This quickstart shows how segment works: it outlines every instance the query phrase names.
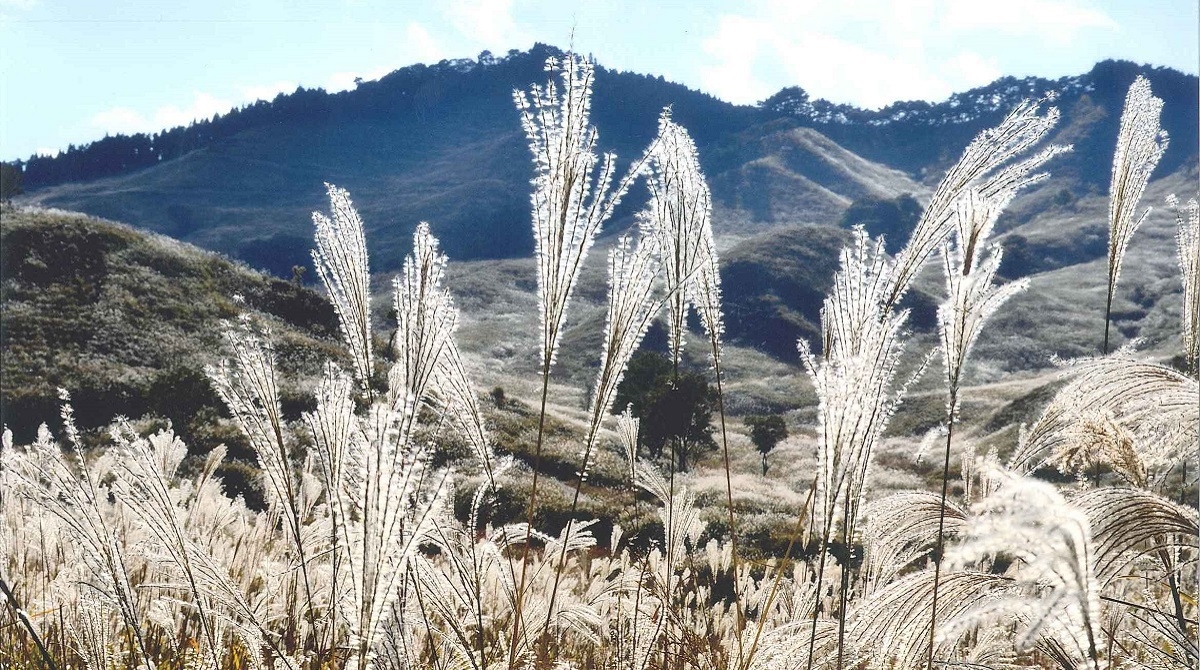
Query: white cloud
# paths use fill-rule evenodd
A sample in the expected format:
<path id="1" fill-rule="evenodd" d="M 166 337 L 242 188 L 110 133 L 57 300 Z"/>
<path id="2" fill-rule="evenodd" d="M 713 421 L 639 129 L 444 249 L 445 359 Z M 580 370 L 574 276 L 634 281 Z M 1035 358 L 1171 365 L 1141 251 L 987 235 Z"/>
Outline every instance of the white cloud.
<path id="1" fill-rule="evenodd" d="M 364 72 L 339 71 L 329 76 L 323 88 L 328 92 L 335 92 L 353 89 L 356 85 L 354 80 L 359 79 L 366 81 L 374 81 L 390 73 L 393 69 L 385 66 Z"/>
<path id="2" fill-rule="evenodd" d="M 758 59 L 761 34 L 768 29 L 757 20 L 735 15 L 720 16 L 716 34 L 703 41 L 703 50 L 716 61 L 713 65 L 700 69 L 701 85 L 719 98 L 738 103 L 752 103 L 763 99 L 774 92 L 771 85 L 754 76 L 754 63 Z"/>
<path id="3" fill-rule="evenodd" d="M 270 101 L 274 99 L 279 93 L 292 93 L 299 87 L 296 82 L 280 80 L 272 84 L 262 85 L 249 85 L 240 87 L 239 91 L 241 95 L 242 100 L 248 102 L 261 100 Z"/>
<path id="4" fill-rule="evenodd" d="M 721 15 L 703 45 L 708 61 L 699 66 L 702 86 L 719 97 L 738 103 L 751 103 L 763 99 L 784 86 L 801 85 L 812 97 L 876 108 L 901 99 L 941 100 L 953 92 L 990 82 L 1003 73 L 995 58 L 982 51 L 986 38 L 964 50 L 962 44 L 974 36 L 1002 35 L 1017 49 L 1024 42 L 1068 42 L 1094 32 L 1119 29 L 1107 14 L 1080 3 L 1084 0 L 1004 0 L 1002 11 L 993 3 L 971 0 L 758 0 L 741 12 Z"/>
<path id="5" fill-rule="evenodd" d="M 89 123 L 93 127 L 108 134 L 128 134 L 142 132 L 148 129 L 148 122 L 144 116 L 128 108 L 116 107 L 99 113 L 93 116 Z"/>
<path id="6" fill-rule="evenodd" d="M 437 62 L 447 57 L 445 49 L 434 39 L 424 25 L 414 22 L 409 22 L 405 30 L 405 39 L 408 50 L 415 58 L 416 62 L 427 63 Z"/>
<path id="7" fill-rule="evenodd" d="M 155 125 L 161 128 L 167 128 L 182 125 L 186 125 L 198 120 L 208 119 L 219 113 L 224 114 L 236 106 L 234 102 L 216 97 L 202 92 L 196 92 L 190 105 L 183 107 L 168 105 L 158 108 L 153 116 Z"/>
<path id="8" fill-rule="evenodd" d="M 329 93 L 355 88 L 355 79 L 370 81 L 376 80 L 394 71 L 401 64 L 410 62 L 423 63 L 435 63 L 448 57 L 446 51 L 422 23 L 410 22 L 406 25 L 402 42 L 403 48 L 401 52 L 402 56 L 396 59 L 392 65 L 381 66 L 365 71 L 338 71 L 328 77 L 323 87 Z"/>
<path id="9" fill-rule="evenodd" d="M 110 134 L 131 134 L 141 132 L 151 133 L 177 126 L 185 126 L 195 121 L 208 119 L 219 113 L 225 114 L 236 105 L 232 102 L 203 92 L 196 92 L 190 104 L 184 107 L 173 105 L 160 106 L 150 116 L 125 107 L 117 107 L 98 113 L 91 118 L 89 124 L 98 130 Z"/>
<path id="10" fill-rule="evenodd" d="M 989 2 L 964 2 L 952 3 L 942 19 L 942 27 L 948 30 L 971 31 L 985 30 L 999 32 L 1007 35 L 1034 37 L 1062 44 L 1073 42 L 1081 32 L 1092 29 L 1118 30 L 1119 26 L 1114 20 L 1102 11 L 1064 0 L 1003 0 L 1003 11 L 997 11 L 997 5 Z"/>
<path id="11" fill-rule="evenodd" d="M 916 97 L 931 98 L 944 97 L 953 92 L 953 87 L 935 71 L 927 67 L 919 55 L 892 53 L 868 48 L 820 33 L 804 33 L 798 41 L 781 43 L 777 47 L 792 78 L 807 88 L 813 97 L 822 97 L 836 101 L 853 100 L 859 105 L 877 108 L 899 99 Z M 812 54 L 821 54 L 815 59 Z"/>
<path id="12" fill-rule="evenodd" d="M 518 27 L 512 15 L 513 0 L 455 0 L 444 5 L 445 15 L 460 35 L 477 48 L 503 52 L 517 44 L 524 44 L 530 40 L 523 30 Z"/>
<path id="13" fill-rule="evenodd" d="M 968 51 L 961 51 L 946 62 L 945 71 L 955 79 L 966 82 L 971 86 L 986 84 L 997 79 L 1004 74 L 994 58 L 986 58 L 976 53 Z"/>

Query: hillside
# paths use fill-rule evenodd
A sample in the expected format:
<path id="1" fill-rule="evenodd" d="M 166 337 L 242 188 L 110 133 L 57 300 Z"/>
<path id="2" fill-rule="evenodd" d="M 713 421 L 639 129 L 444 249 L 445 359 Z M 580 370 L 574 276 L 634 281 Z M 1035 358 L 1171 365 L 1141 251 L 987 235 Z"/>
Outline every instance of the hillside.
<path id="1" fill-rule="evenodd" d="M 329 303 L 315 292 L 258 273 L 215 254 L 120 224 L 62 211 L 4 207 L 0 232 L 0 300 L 4 314 L 0 327 L 3 384 L 0 388 L 0 417 L 19 440 L 31 440 L 40 421 L 57 421 L 59 387 L 69 389 L 81 428 L 104 426 L 115 416 L 168 418 L 195 447 L 204 450 L 223 440 L 235 448 L 242 443 L 240 435 L 214 429 L 214 422 L 223 409 L 203 374 L 203 366 L 217 361 L 222 347 L 220 324 L 246 311 L 273 331 L 281 368 L 299 379 L 319 373 L 323 360 L 341 355 L 336 344 L 337 323 Z M 294 417 L 310 401 L 293 383 L 283 385 L 285 411 Z M 230 297 L 241 295 L 245 303 L 239 306 Z"/>
<path id="2" fill-rule="evenodd" d="M 844 236 L 831 226 L 864 223 L 873 234 L 886 231 L 893 250 L 907 232 L 888 217 L 915 216 L 948 161 L 956 157 L 973 135 L 1027 96 L 1056 90 L 1063 119 L 1052 137 L 1076 148 L 1047 165 L 1052 178 L 1018 198 L 998 223 L 1007 256 L 1000 272 L 1005 278 L 1045 277 L 1053 289 L 1090 283 L 1096 260 L 1105 254 L 1108 165 L 1125 88 L 1139 70 L 1166 101 L 1163 123 L 1173 138 L 1146 204 L 1158 204 L 1167 192 L 1187 193 L 1196 187 L 1196 78 L 1175 72 L 1106 61 L 1087 74 L 1055 80 L 1006 78 L 939 103 L 898 103 L 876 112 L 810 101 L 798 87 L 786 89 L 756 108 L 737 107 L 659 79 L 598 68 L 593 116 L 604 148 L 617 151 L 623 166 L 650 140 L 659 108 L 667 104 L 694 135 L 715 197 L 714 223 L 722 247 L 730 338 L 788 362 L 796 362 L 795 339 L 815 337 L 818 314 Z M 294 265 L 309 266 L 310 212 L 325 208 L 323 180 L 349 188 L 366 223 L 373 271 L 384 275 L 398 269 L 416 222 L 428 219 L 453 261 L 510 259 L 509 268 L 532 250 L 528 213 L 529 159 L 510 93 L 544 78 L 543 59 L 558 50 L 540 44 L 529 52 L 406 68 L 347 92 L 300 91 L 206 122 L 149 138 L 109 138 L 53 159 L 32 159 L 26 167 L 30 202 L 69 208 L 126 222 L 241 259 L 251 266 L 288 278 Z M 1089 352 L 1092 327 L 1019 347 L 989 348 L 1003 370 L 1045 368 L 1052 354 L 1071 356 Z M 1165 339 L 1163 327 L 1139 325 L 1173 289 L 1163 282 L 1138 289 L 1136 305 L 1124 307 L 1124 335 Z M 934 276 L 926 289 L 910 295 L 911 323 L 919 332 L 930 333 L 939 286 Z M 1091 294 L 1058 304 L 1064 324 L 1096 316 Z M 608 230 L 626 230 L 644 193 L 635 187 Z M 479 305 L 498 290 L 483 280 L 459 293 Z M 529 282 L 516 282 L 506 301 L 525 305 Z M 511 342 L 483 348 L 505 358 L 522 348 Z M 597 312 L 573 326 L 581 333 L 592 333 Z M 111 157 L 152 155 L 147 167 Z M 1159 208 L 1154 220 L 1167 231 L 1171 219 Z M 586 376 L 587 362 L 580 357 L 572 375 Z M 578 346 L 581 353 L 596 343 L 590 334 Z M 1154 253 L 1174 254 L 1164 242 Z M 75 182 L 69 176 L 103 175 Z"/>
<path id="3" fill-rule="evenodd" d="M 228 254 L 285 278 L 294 265 L 307 265 L 309 213 L 323 207 L 323 181 L 349 188 L 365 218 L 376 271 L 396 270 L 403 256 L 405 242 L 418 221 L 428 220 L 453 259 L 522 257 L 531 251 L 527 195 L 531 166 L 510 93 L 545 79 L 543 59 L 559 50 L 539 44 L 529 51 L 412 66 L 338 94 L 303 89 L 211 120 L 149 136 L 107 138 L 52 158 L 33 157 L 24 165 L 28 202 L 80 211 L 122 221 Z M 1053 140 L 1073 143 L 1076 151 L 1055 161 L 1052 180 L 1041 189 L 1068 199 L 1106 192 L 1113 139 L 1125 89 L 1139 71 L 1147 74 L 1166 103 L 1164 125 L 1174 140 L 1157 174 L 1169 175 L 1196 163 L 1197 77 L 1125 63 L 1104 62 L 1085 74 L 1056 80 L 1005 78 L 935 104 L 907 101 L 875 112 L 810 100 L 800 87 L 786 88 L 757 107 L 735 106 L 658 78 L 598 68 L 593 113 L 602 149 L 616 152 L 623 169 L 652 137 L 658 113 L 666 104 L 695 137 L 717 201 L 717 232 L 750 236 L 776 225 L 836 222 L 855 200 L 925 193 L 972 137 L 1025 97 L 1056 91 L 1063 118 Z M 641 196 L 634 192 L 613 227 L 625 227 Z"/>

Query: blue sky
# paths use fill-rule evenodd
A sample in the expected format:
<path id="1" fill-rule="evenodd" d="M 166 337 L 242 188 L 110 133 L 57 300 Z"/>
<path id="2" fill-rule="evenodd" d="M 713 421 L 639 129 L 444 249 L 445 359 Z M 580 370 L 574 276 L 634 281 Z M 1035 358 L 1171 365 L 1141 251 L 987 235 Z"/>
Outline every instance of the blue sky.
<path id="1" fill-rule="evenodd" d="M 746 1 L 454 0 L 423 2 L 372 0 L 202 0 L 198 2 L 71 0 L 0 0 L 0 158 L 11 159 L 91 141 L 108 133 L 150 131 L 185 123 L 302 85 L 333 90 L 351 87 L 356 76 L 372 79 L 407 64 L 527 48 L 538 41 L 593 54 L 604 66 L 663 76 L 734 102 L 753 103 L 788 85 L 801 85 L 813 96 L 875 108 L 899 99 L 938 100 L 1006 74 L 1054 77 L 1085 72 L 1099 59 L 1122 58 L 1197 73 L 1198 0 L 750 0 Z"/>

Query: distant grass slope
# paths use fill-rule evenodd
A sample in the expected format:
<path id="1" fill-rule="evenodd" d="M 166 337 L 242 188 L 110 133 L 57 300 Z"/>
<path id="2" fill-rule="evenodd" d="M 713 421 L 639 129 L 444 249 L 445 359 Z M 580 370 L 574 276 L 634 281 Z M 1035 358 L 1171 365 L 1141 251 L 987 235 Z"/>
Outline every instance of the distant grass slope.
<path id="1" fill-rule="evenodd" d="M 339 356 L 334 313 L 325 298 L 310 290 L 259 274 L 218 255 L 122 225 L 73 213 L 4 207 L 0 232 L 0 303 L 3 313 L 0 329 L 3 385 L 0 389 L 0 416 L 20 441 L 30 439 L 40 421 L 54 422 L 58 414 L 57 388 L 69 390 L 81 428 L 104 426 L 116 415 L 170 419 L 195 447 L 210 447 L 223 440 L 237 446 L 238 434 L 212 434 L 215 419 L 223 410 L 203 374 L 203 365 L 217 361 L 221 351 L 220 323 L 247 310 L 272 331 L 282 369 L 301 376 L 315 374 L 324 360 Z M 285 410 L 294 415 L 306 401 L 290 386 L 283 387 Z M 233 295 L 244 296 L 245 305 L 234 304 Z"/>

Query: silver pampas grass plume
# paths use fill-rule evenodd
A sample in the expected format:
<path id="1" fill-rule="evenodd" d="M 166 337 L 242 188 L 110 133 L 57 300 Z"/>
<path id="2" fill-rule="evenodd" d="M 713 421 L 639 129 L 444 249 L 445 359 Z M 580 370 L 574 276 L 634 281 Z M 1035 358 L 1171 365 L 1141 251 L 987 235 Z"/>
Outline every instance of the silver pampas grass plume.
<path id="1" fill-rule="evenodd" d="M 315 246 L 312 255 L 316 271 L 326 288 L 339 321 L 344 339 L 353 362 L 355 377 L 364 390 L 369 388 L 373 372 L 370 315 L 369 269 L 363 223 L 352 203 L 347 191 L 327 183 L 332 218 L 315 211 L 312 216 L 315 227 Z"/>
<path id="2" fill-rule="evenodd" d="M 1109 330 L 1109 315 L 1124 256 L 1131 238 L 1150 213 L 1151 208 L 1147 207 L 1139 216 L 1136 211 L 1150 177 L 1168 145 L 1168 137 L 1159 125 L 1163 101 L 1152 94 L 1149 81 L 1139 75 L 1130 87 L 1125 100 L 1113 161 L 1110 188 L 1108 262 L 1108 287 L 1105 320 L 1104 353 L 1108 352 Z"/>

